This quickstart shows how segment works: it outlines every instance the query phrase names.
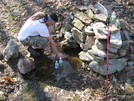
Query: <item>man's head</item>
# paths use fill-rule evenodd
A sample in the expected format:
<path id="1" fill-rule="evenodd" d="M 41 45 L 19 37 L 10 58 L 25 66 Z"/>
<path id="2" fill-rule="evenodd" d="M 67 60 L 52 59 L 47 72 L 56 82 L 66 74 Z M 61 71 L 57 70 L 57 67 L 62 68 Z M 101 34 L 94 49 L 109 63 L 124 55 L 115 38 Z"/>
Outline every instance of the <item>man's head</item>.
<path id="1" fill-rule="evenodd" d="M 46 22 L 45 22 L 48 27 L 49 33 L 54 33 L 55 29 L 55 24 L 58 20 L 58 18 L 56 14 L 54 13 L 49 14 L 51 15 L 47 15 L 47 19 Z"/>
<path id="2" fill-rule="evenodd" d="M 48 20 L 53 24 L 55 24 L 58 20 L 58 18 L 56 14 L 54 13 L 50 13 L 52 14 L 48 15 Z"/>

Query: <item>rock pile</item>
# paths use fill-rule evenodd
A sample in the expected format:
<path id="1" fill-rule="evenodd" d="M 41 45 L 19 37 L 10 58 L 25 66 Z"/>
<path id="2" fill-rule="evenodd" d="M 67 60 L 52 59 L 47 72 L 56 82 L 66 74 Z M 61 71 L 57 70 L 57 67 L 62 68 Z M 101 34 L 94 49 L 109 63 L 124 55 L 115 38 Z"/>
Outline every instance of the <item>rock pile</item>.
<path id="1" fill-rule="evenodd" d="M 77 48 L 79 45 L 83 51 L 82 50 L 79 54 L 79 57 L 81 60 L 89 62 L 89 67 L 93 69 L 96 73 L 97 72 L 102 75 L 105 75 L 106 71 L 106 44 L 108 30 L 106 25 L 106 21 L 108 17 L 103 10 L 101 10 L 97 5 L 99 4 L 94 4 L 96 5 L 83 6 L 79 6 L 75 11 L 71 12 L 68 16 L 64 21 L 62 27 L 60 31 L 60 36 L 65 38 L 64 39 L 61 43 L 60 42 L 62 48 L 65 49 Z M 119 19 L 120 25 L 118 27 L 116 23 L 112 24 L 110 23 L 109 29 L 110 33 L 110 42 L 109 47 L 110 45 L 109 52 L 109 74 L 116 73 L 114 72 L 121 71 L 127 64 L 127 59 L 125 58 L 129 49 L 130 44 L 132 43 L 131 36 L 133 33 L 132 34 L 131 29 L 129 26 L 123 19 Z"/>

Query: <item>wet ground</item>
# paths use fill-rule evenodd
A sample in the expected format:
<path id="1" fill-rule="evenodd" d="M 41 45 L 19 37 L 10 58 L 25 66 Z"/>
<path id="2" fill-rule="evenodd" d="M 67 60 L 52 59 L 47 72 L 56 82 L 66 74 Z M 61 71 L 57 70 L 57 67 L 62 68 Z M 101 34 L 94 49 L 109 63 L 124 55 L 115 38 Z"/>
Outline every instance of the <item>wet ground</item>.
<path id="1" fill-rule="evenodd" d="M 127 99 L 133 99 L 133 88 L 131 87 L 129 88 L 129 92 L 126 92 L 125 87 L 126 82 L 130 82 L 130 84 L 133 84 L 133 75 L 132 73 L 134 68 L 132 67 L 126 67 L 122 72 L 113 74 L 114 75 L 109 75 L 109 80 L 108 91 L 106 94 L 105 76 L 102 76 L 97 73 L 93 72 L 88 66 L 87 64 L 81 61 L 78 57 L 79 49 L 74 49 L 69 50 L 65 50 L 62 52 L 69 56 L 67 59 L 63 60 L 63 67 L 59 69 L 58 70 L 54 68 L 54 62 L 59 59 L 52 57 L 46 58 L 46 56 L 45 56 L 41 58 L 35 58 L 35 60 L 36 68 L 30 72 L 24 75 L 20 73 L 16 67 L 19 59 L 10 59 L 4 66 L 6 67 L 2 67 L 0 71 L 0 77 L 2 78 L 0 81 L 0 87 L 1 91 L 4 91 L 7 96 L 9 101 L 71 101 L 110 101 L 108 100 L 115 101 L 130 101 Z M 19 54 L 19 58 L 20 58 L 24 55 Z M 25 51 L 23 51 L 23 54 L 25 54 Z M 25 50 L 24 47 L 23 50 Z"/>
<path id="2" fill-rule="evenodd" d="M 134 93 L 132 92 L 134 85 L 134 67 L 127 67 L 122 71 L 109 76 L 109 89 L 106 97 L 105 84 L 105 76 L 102 76 L 94 72 L 88 68 L 86 68 L 86 65 L 81 62 L 74 53 L 77 51 L 70 50 L 72 51 L 66 50 L 65 52 L 70 56 L 65 61 L 66 64 L 64 69 L 70 70 L 70 73 L 66 72 L 66 70 L 62 70 L 63 73 L 55 75 L 54 61 L 47 59 L 43 62 L 43 66 L 40 62 L 37 62 L 37 68 L 29 73 L 25 75 L 23 75 L 18 72 L 16 64 L 21 57 L 26 55 L 24 47 L 20 50 L 21 54 L 17 59 L 12 59 L 8 62 L 3 61 L 3 58 L 0 51 L 0 60 L 4 63 L 4 66 L 0 67 L 0 90 L 3 91 L 8 98 L 8 101 L 71 101 L 126 101 L 134 101 Z M 0 2 L 1 8 L 1 19 L 0 28 L 1 32 L 0 49 L 1 52 L 8 42 L 9 36 L 14 37 L 17 33 L 13 31 L 9 32 L 10 29 L 16 29 L 21 26 L 26 19 L 33 13 L 48 8 L 52 11 L 53 6 L 49 6 L 53 3 L 58 2 L 56 6 L 58 15 L 60 15 L 62 20 L 70 11 L 63 9 L 60 6 L 65 4 L 65 2 L 72 1 L 74 2 L 69 3 L 74 5 L 74 10 L 76 6 L 75 2 L 79 3 L 86 0 L 51 0 L 56 2 L 50 2 L 50 0 L 2 0 L 4 3 Z M 126 9 L 122 9 L 122 13 L 120 13 L 120 17 L 126 20 L 132 25 L 132 13 L 133 9 L 131 10 L 133 6 L 132 0 L 122 0 L 121 2 L 118 0 L 114 1 L 110 1 L 104 0 L 102 4 L 113 4 L 117 5 L 122 6 Z M 23 12 L 13 18 L 9 15 L 12 10 L 17 10 L 17 12 L 21 11 Z M 130 84 L 132 86 L 127 91 L 125 87 L 126 83 Z M 44 1 L 46 3 L 40 3 L 40 1 Z M 18 19 L 18 23 L 13 22 Z M 35 59 L 39 60 L 43 61 L 43 59 Z M 4 32 L 7 32 L 6 36 Z M 119 7 L 115 9 L 120 9 Z M 91 1 L 91 3 L 93 2 L 95 1 Z M 19 3 L 21 4 L 19 7 Z M 59 7 L 57 5 L 60 4 Z M 134 54 L 130 54 L 131 56 Z M 68 67 L 69 64 L 69 69 Z"/>
<path id="3" fill-rule="evenodd" d="M 76 54 L 71 54 L 69 50 L 66 50 L 68 55 L 70 56 L 63 60 L 63 66 L 60 66 L 59 69 L 55 69 L 54 66 L 56 60 L 58 61 L 59 59 L 51 57 L 51 60 L 50 57 L 48 58 L 45 57 L 44 62 L 41 63 L 41 60 L 38 64 L 36 60 L 36 65 L 37 65 L 35 69 L 28 73 L 24 75 L 22 74 L 20 74 L 20 76 L 23 81 L 23 82 L 20 86 L 20 90 L 18 91 L 18 95 L 16 95 L 15 99 L 13 98 L 14 100 L 19 101 L 23 99 L 23 101 L 47 101 L 47 100 L 49 101 L 49 97 L 47 95 L 44 91 L 45 88 L 48 87 L 53 86 L 57 88 L 57 87 L 61 89 L 70 90 L 71 85 L 69 84 L 64 84 L 70 82 L 71 84 L 71 80 L 69 79 L 77 79 L 77 75 L 76 68 L 81 66 L 81 60 L 78 58 L 77 53 L 77 52 L 81 51 L 78 49 L 72 49 L 73 52 L 74 50 Z M 68 86 L 67 88 L 64 86 Z M 12 97 L 9 99 L 12 99 L 13 95 Z M 76 91 L 76 88 L 75 89 Z"/>

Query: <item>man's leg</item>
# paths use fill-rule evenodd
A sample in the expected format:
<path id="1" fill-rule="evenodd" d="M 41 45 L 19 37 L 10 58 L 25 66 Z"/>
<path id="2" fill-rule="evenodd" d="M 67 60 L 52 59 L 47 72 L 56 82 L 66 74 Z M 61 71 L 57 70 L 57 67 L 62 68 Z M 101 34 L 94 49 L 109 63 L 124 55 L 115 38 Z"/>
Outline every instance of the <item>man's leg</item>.
<path id="1" fill-rule="evenodd" d="M 29 37 L 23 41 L 22 40 L 23 45 L 28 46 L 29 46 L 28 49 L 28 50 L 31 54 L 31 56 L 35 57 L 39 57 L 43 54 L 45 54 L 43 52 L 45 47 L 49 45 L 49 40 L 46 38 L 39 36 L 31 36 Z"/>
<path id="2" fill-rule="evenodd" d="M 33 57 L 40 57 L 41 55 L 41 54 L 37 49 L 33 49 L 31 45 L 30 47 L 29 45 L 28 50 L 30 52 L 30 56 Z"/>

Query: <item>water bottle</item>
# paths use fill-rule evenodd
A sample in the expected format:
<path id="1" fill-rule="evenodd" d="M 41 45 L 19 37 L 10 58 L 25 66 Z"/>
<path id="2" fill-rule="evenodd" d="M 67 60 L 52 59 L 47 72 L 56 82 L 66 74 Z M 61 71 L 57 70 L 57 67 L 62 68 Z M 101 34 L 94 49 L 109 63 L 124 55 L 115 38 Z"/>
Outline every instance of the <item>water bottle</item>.
<path id="1" fill-rule="evenodd" d="M 118 19 L 117 19 L 115 23 L 115 25 L 119 30 L 120 28 L 120 23 Z"/>
<path id="2" fill-rule="evenodd" d="M 112 24 L 115 24 L 116 20 L 116 13 L 113 11 L 111 15 L 110 20 Z"/>
<path id="3" fill-rule="evenodd" d="M 57 60 L 55 63 L 55 69 L 59 69 L 59 64 Z"/>
<path id="4" fill-rule="evenodd" d="M 60 56 L 59 62 L 59 66 L 62 67 L 63 65 L 63 61 L 61 57 Z"/>

